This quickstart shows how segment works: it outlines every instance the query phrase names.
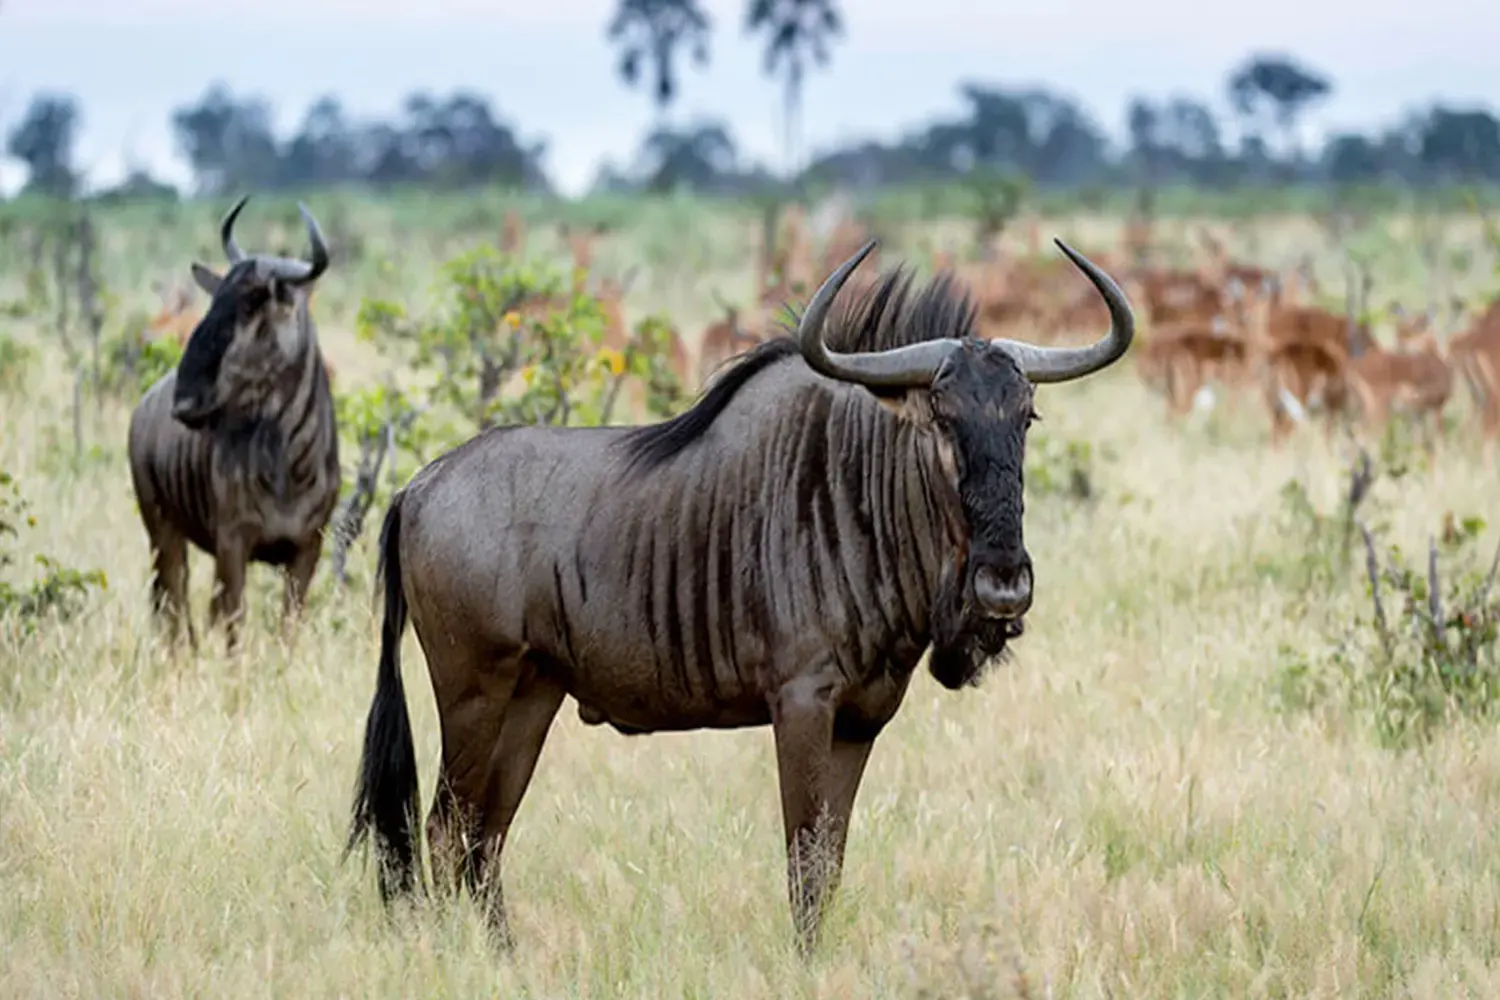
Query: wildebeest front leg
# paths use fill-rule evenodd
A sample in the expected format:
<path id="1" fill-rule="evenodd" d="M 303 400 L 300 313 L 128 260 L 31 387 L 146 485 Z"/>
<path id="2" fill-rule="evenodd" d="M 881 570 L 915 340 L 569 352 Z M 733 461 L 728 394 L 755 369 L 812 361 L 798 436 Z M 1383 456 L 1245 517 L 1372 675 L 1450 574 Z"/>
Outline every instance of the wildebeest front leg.
<path id="1" fill-rule="evenodd" d="M 781 689 L 773 703 L 772 711 L 788 860 L 788 885 L 792 914 L 799 947 L 807 954 L 817 943 L 824 907 L 839 882 L 850 816 L 872 742 L 834 740 L 836 680 L 817 675 L 797 679 Z"/>
<path id="2" fill-rule="evenodd" d="M 151 581 L 153 611 L 159 623 L 165 626 L 169 644 L 176 646 L 185 625 L 190 645 L 196 650 L 196 636 L 193 630 L 188 604 L 188 555 L 186 538 L 166 526 L 155 526 L 151 536 L 153 555 L 153 569 Z"/>
<path id="3" fill-rule="evenodd" d="M 222 540 L 216 547 L 215 585 L 210 606 L 210 629 L 223 623 L 225 629 L 227 650 L 232 653 L 238 648 L 239 632 L 243 614 L 243 592 L 245 580 L 247 556 L 246 547 L 237 539 Z"/>

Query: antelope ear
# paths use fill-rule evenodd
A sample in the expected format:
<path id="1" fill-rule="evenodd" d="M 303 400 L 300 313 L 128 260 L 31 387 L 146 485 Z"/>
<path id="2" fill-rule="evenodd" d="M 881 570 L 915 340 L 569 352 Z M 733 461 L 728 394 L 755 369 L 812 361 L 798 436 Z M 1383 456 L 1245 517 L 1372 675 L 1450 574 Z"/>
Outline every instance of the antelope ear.
<path id="1" fill-rule="evenodd" d="M 194 262 L 191 265 L 191 272 L 196 283 L 211 296 L 216 294 L 223 281 L 223 277 L 214 273 L 204 265 Z"/>

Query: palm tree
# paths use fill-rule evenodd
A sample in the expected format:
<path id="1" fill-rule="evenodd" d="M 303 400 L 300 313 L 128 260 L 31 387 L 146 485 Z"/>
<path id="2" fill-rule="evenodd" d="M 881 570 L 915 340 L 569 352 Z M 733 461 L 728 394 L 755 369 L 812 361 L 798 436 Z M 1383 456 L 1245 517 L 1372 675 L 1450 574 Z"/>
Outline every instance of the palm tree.
<path id="1" fill-rule="evenodd" d="M 750 0 L 746 24 L 747 32 L 763 32 L 767 35 L 764 64 L 767 75 L 782 74 L 784 82 L 784 139 L 789 179 L 797 174 L 796 143 L 802 84 L 811 59 L 819 65 L 827 64 L 829 40 L 843 33 L 842 19 L 833 0 Z"/>
<path id="2" fill-rule="evenodd" d="M 619 6 L 608 28 L 607 38 L 621 47 L 619 71 L 627 86 L 633 86 L 641 77 L 644 64 L 648 61 L 655 77 L 653 100 L 660 115 L 678 93 L 675 61 L 679 46 L 687 43 L 694 63 L 701 67 L 708 60 L 708 38 L 710 20 L 695 0 L 620 0 Z"/>

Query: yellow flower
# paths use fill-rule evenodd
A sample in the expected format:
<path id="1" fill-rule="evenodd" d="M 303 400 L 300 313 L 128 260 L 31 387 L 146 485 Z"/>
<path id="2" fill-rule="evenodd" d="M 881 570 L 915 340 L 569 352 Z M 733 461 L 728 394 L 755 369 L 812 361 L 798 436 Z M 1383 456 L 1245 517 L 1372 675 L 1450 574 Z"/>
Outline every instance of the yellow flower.
<path id="1" fill-rule="evenodd" d="M 528 365 L 523 368 L 520 373 L 526 386 L 530 387 L 534 380 L 536 373 L 536 366 L 532 365 Z"/>
<path id="2" fill-rule="evenodd" d="M 598 350 L 598 357 L 614 376 L 618 376 L 622 374 L 625 368 L 625 359 L 623 353 L 613 348 L 605 347 Z"/>
<path id="3" fill-rule="evenodd" d="M 513 310 L 506 313 L 503 318 L 504 323 L 514 330 L 520 325 L 521 319 L 520 315 L 517 311 Z"/>

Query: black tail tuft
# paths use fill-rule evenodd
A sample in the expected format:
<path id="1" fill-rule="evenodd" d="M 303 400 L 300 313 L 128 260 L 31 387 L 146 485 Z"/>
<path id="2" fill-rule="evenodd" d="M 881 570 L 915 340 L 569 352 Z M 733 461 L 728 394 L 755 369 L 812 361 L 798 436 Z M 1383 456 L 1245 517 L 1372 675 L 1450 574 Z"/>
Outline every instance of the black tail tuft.
<path id="1" fill-rule="evenodd" d="M 384 578 L 385 606 L 376 688 L 367 719 L 362 758 L 345 856 L 367 838 L 373 827 L 382 899 L 388 903 L 396 896 L 410 894 L 417 882 L 419 790 L 415 753 L 400 667 L 400 646 L 407 619 L 399 552 L 402 492 L 392 499 L 380 534 L 377 579 Z"/>

